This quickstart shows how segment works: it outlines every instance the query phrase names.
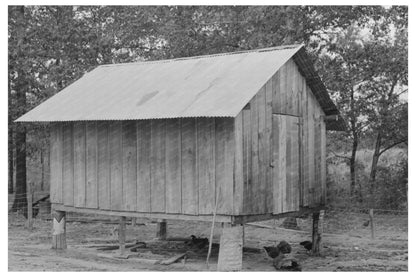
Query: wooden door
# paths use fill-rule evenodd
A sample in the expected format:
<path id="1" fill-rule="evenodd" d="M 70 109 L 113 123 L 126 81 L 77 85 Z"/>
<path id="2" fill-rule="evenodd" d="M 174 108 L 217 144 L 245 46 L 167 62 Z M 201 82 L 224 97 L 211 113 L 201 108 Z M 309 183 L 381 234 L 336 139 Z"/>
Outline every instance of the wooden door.
<path id="1" fill-rule="evenodd" d="M 273 134 L 273 161 L 272 165 L 273 169 L 273 213 L 276 214 L 299 210 L 300 170 L 300 162 L 299 125 L 300 121 L 299 117 L 286 115 L 273 114 L 272 130 Z"/>

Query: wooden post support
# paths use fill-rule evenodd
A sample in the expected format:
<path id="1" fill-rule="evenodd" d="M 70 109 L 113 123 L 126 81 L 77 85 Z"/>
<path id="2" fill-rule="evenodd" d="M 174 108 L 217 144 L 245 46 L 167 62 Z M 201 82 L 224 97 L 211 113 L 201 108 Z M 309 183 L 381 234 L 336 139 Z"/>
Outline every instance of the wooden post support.
<path id="1" fill-rule="evenodd" d="M 119 251 L 122 256 L 125 252 L 126 231 L 126 218 L 125 216 L 121 216 L 120 218 L 119 225 L 119 230 L 118 234 L 119 240 Z"/>
<path id="2" fill-rule="evenodd" d="M 52 244 L 52 249 L 62 250 L 67 248 L 66 241 L 66 212 L 62 211 L 53 211 L 52 215 L 53 219 L 53 223 Z"/>
<path id="3" fill-rule="evenodd" d="M 165 219 L 160 219 L 162 220 L 158 220 L 157 225 L 156 239 L 161 240 L 166 240 L 167 234 L 167 223 Z"/>
<path id="4" fill-rule="evenodd" d="M 33 196 L 32 187 L 31 183 L 28 183 L 27 188 L 27 220 L 26 227 L 30 230 L 32 230 L 33 226 Z"/>
<path id="5" fill-rule="evenodd" d="M 222 228 L 222 232 L 220 240 L 220 248 L 219 252 L 218 261 L 217 271 L 242 271 L 243 246 L 243 238 L 244 234 L 242 225 L 237 225 L 223 224 Z"/>
<path id="6" fill-rule="evenodd" d="M 318 213 L 313 213 L 312 233 L 312 253 L 315 255 L 319 255 L 320 253 L 321 239 L 321 235 L 323 231 L 323 224 L 324 210 L 322 210 Z"/>
<path id="7" fill-rule="evenodd" d="M 135 227 L 137 222 L 137 218 L 136 217 L 132 217 L 131 220 L 131 226 L 134 227 Z"/>
<path id="8" fill-rule="evenodd" d="M 371 239 L 374 239 L 375 237 L 374 222 L 374 216 L 373 209 L 370 209 L 369 212 L 370 223 L 371 231 Z"/>

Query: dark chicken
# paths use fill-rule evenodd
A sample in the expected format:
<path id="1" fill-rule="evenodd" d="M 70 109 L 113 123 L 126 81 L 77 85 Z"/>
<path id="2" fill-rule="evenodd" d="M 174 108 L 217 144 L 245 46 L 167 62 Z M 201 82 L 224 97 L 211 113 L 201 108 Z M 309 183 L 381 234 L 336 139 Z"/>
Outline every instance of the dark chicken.
<path id="1" fill-rule="evenodd" d="M 267 252 L 268 256 L 274 259 L 280 255 L 281 254 L 287 254 L 291 252 L 291 246 L 285 241 L 281 241 L 276 247 L 270 246 L 272 247 L 264 247 L 265 251 Z"/>
<path id="2" fill-rule="evenodd" d="M 302 245 L 306 250 L 310 251 L 312 248 L 312 242 L 310 241 L 304 241 L 299 244 Z"/>

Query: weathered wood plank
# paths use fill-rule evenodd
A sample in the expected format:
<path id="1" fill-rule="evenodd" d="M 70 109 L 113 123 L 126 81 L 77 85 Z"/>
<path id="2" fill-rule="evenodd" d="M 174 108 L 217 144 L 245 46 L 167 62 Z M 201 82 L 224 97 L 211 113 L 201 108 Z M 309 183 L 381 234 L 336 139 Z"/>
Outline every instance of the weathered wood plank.
<path id="1" fill-rule="evenodd" d="M 292 196 L 293 198 L 292 191 L 293 186 L 292 181 L 293 168 L 292 159 L 292 136 L 291 132 L 292 126 L 291 127 L 292 123 L 291 117 L 287 116 L 283 116 L 286 123 L 286 187 L 285 185 L 286 192 L 284 201 L 286 206 L 283 212 L 291 211 L 292 209 Z"/>
<path id="2" fill-rule="evenodd" d="M 280 68 L 278 72 L 279 74 L 279 99 L 280 99 L 276 113 L 283 114 L 287 114 L 288 110 L 287 103 L 287 85 L 286 87 L 287 79 L 287 65 L 285 64 Z"/>
<path id="3" fill-rule="evenodd" d="M 110 200 L 110 161 L 109 138 L 109 126 L 108 122 L 104 121 L 97 123 L 97 141 L 98 145 L 97 152 L 97 168 L 98 174 L 97 178 L 98 188 L 98 207 L 101 209 L 111 209 Z"/>
<path id="4" fill-rule="evenodd" d="M 150 120 L 140 120 L 136 122 L 137 134 L 137 211 L 142 212 L 150 212 L 151 201 L 151 197 L 150 170 L 150 157 L 151 139 L 151 135 Z"/>
<path id="5" fill-rule="evenodd" d="M 315 181 L 316 179 L 315 185 L 314 204 L 316 205 L 320 203 L 321 201 L 321 195 L 322 189 L 321 180 L 322 182 L 321 175 L 321 170 L 322 158 L 321 153 L 322 155 L 321 148 L 321 135 L 320 116 L 318 112 L 316 112 L 315 117 L 315 143 L 314 147 L 315 167 Z M 316 106 L 316 111 L 318 111 L 317 107 Z"/>
<path id="6" fill-rule="evenodd" d="M 278 113 L 280 112 L 281 92 L 280 89 L 280 74 L 281 76 L 280 69 L 272 76 L 271 80 L 272 86 L 272 112 L 277 114 Z"/>
<path id="7" fill-rule="evenodd" d="M 269 213 L 273 213 L 273 194 L 272 167 L 270 166 L 273 160 L 272 145 L 272 113 L 273 91 L 273 83 L 270 79 L 266 84 L 266 102 L 265 137 L 265 143 L 266 155 L 265 159 L 266 169 L 266 185 L 265 192 L 266 196 L 265 211 Z"/>
<path id="8" fill-rule="evenodd" d="M 308 181 L 309 179 L 308 186 L 308 196 L 309 202 L 308 200 L 309 205 L 313 205 L 314 203 L 315 176 L 314 172 L 315 168 L 314 161 L 315 160 L 314 153 L 315 138 L 314 121 L 314 108 L 313 103 L 314 105 L 312 93 L 309 88 L 308 90 L 308 145 L 308 162 L 309 172 Z"/>
<path id="9" fill-rule="evenodd" d="M 215 162 L 216 166 L 215 170 L 216 176 L 216 188 L 218 196 L 217 214 L 232 214 L 233 210 L 233 186 L 234 182 L 233 180 L 234 158 L 234 118 L 217 118 L 215 121 L 215 138 L 216 143 Z"/>
<path id="10" fill-rule="evenodd" d="M 321 119 L 321 169 L 321 204 L 325 205 L 326 203 L 326 128 L 325 123 L 323 119 Z"/>
<path id="11" fill-rule="evenodd" d="M 199 214 L 212 214 L 215 207 L 215 118 L 197 118 L 197 155 L 198 173 L 199 195 L 199 199 L 198 203 L 199 207 Z"/>
<path id="12" fill-rule="evenodd" d="M 181 204 L 182 201 L 181 182 L 181 126 L 180 119 L 167 119 L 166 122 L 166 213 L 181 213 L 182 209 Z"/>
<path id="13" fill-rule="evenodd" d="M 122 192 L 123 190 L 122 173 L 122 126 L 121 121 L 115 121 L 109 123 L 109 141 L 110 163 L 110 202 L 112 210 L 122 210 L 123 205 L 123 201 Z"/>
<path id="14" fill-rule="evenodd" d="M 299 210 L 300 183 L 300 173 L 299 169 L 300 163 L 299 140 L 299 117 L 293 117 L 292 120 L 292 176 L 292 210 L 290 211 L 295 211 Z"/>
<path id="15" fill-rule="evenodd" d="M 98 178 L 97 161 L 97 151 L 98 145 L 97 147 L 98 142 L 97 131 L 97 122 L 87 122 L 86 125 L 86 207 L 91 208 L 98 208 L 98 186 L 97 182 Z"/>
<path id="16" fill-rule="evenodd" d="M 123 179 L 123 210 L 135 211 L 137 203 L 137 149 L 136 145 L 137 141 L 136 128 L 136 121 L 124 121 L 122 125 L 122 149 Z"/>
<path id="17" fill-rule="evenodd" d="M 251 188 L 252 184 L 252 161 L 251 156 L 252 150 L 251 152 L 252 147 L 251 140 L 251 109 L 243 109 L 242 113 L 243 121 L 243 179 L 244 183 L 243 204 L 243 213 L 246 214 L 250 213 L 252 205 L 253 199 Z"/>
<path id="18" fill-rule="evenodd" d="M 243 112 L 240 112 L 237 116 L 234 121 L 234 136 L 235 144 L 234 167 L 234 198 L 233 203 L 234 201 L 233 210 L 235 215 L 243 214 L 243 200 L 244 190 L 243 157 Z"/>
<path id="19" fill-rule="evenodd" d="M 303 134 L 302 132 L 303 138 L 302 144 L 303 152 L 303 161 L 302 165 L 303 181 L 303 206 L 307 207 L 309 204 L 309 181 L 310 183 L 309 176 L 309 158 L 308 129 L 309 116 L 308 109 L 308 98 L 306 81 L 303 77 L 303 103 L 302 107 L 303 109 L 302 114 L 303 126 L 302 124 Z"/>
<path id="20" fill-rule="evenodd" d="M 264 213 L 266 210 L 266 202 L 267 198 L 266 187 L 266 168 L 269 166 L 266 162 L 266 157 L 269 153 L 269 151 L 266 147 L 266 98 L 265 91 L 266 89 L 264 85 L 263 87 L 257 94 L 258 122 L 258 172 L 259 176 L 258 180 L 259 180 L 257 189 L 261 196 L 258 199 L 258 207 L 257 209 L 258 213 Z"/>
<path id="21" fill-rule="evenodd" d="M 250 188 L 253 199 L 252 204 L 254 205 L 249 209 L 254 213 L 260 213 L 260 204 L 262 196 L 259 190 L 259 151 L 258 153 L 259 145 L 258 138 L 259 120 L 258 103 L 258 99 L 255 95 L 250 103 L 251 111 L 251 140 L 252 146 L 251 150 L 252 164 L 252 184 Z"/>
<path id="22" fill-rule="evenodd" d="M 151 183 L 151 212 L 165 212 L 165 197 L 166 193 L 165 188 L 165 153 L 166 120 L 151 120 L 151 153 L 150 157 L 151 165 L 151 175 L 150 179 Z"/>
<path id="23" fill-rule="evenodd" d="M 273 214 L 277 214 L 281 213 L 282 209 L 281 199 L 280 182 L 280 162 L 281 164 L 280 155 L 280 134 L 281 130 L 280 129 L 281 125 L 280 123 L 280 119 L 278 115 L 273 115 L 272 118 L 272 162 L 272 183 L 273 205 Z"/>
<path id="24" fill-rule="evenodd" d="M 86 207 L 86 127 L 84 122 L 75 122 L 74 125 L 74 207 Z"/>
<path id="25" fill-rule="evenodd" d="M 287 121 L 285 117 L 279 115 L 278 118 L 279 134 L 278 132 L 279 140 L 279 153 L 278 160 L 279 158 L 278 167 L 279 174 L 278 172 L 279 180 L 278 178 L 279 186 L 279 201 L 281 206 L 280 211 L 284 213 L 287 209 L 286 197 L 287 189 L 286 191 L 287 182 L 286 177 L 287 179 L 286 171 L 287 173 L 287 164 L 286 157 L 287 149 L 286 151 L 287 141 Z"/>
<path id="26" fill-rule="evenodd" d="M 197 174 L 197 149 L 196 144 L 197 140 L 196 123 L 196 118 L 186 118 L 181 120 L 181 128 L 182 170 L 182 213 L 187 214 L 198 214 L 198 198 L 199 188 Z"/>
<path id="27" fill-rule="evenodd" d="M 51 143 L 50 162 L 50 176 L 51 203 L 63 203 L 63 198 L 62 194 L 63 188 L 62 189 L 63 173 L 63 167 L 62 163 L 63 157 L 63 147 L 62 126 L 60 123 L 56 123 L 51 126 L 51 135 L 50 139 Z"/>
<path id="28" fill-rule="evenodd" d="M 73 123 L 64 123 L 62 129 L 63 127 L 63 199 L 65 205 L 74 206 L 74 179 L 73 181 L 74 173 L 74 163 L 73 127 Z"/>

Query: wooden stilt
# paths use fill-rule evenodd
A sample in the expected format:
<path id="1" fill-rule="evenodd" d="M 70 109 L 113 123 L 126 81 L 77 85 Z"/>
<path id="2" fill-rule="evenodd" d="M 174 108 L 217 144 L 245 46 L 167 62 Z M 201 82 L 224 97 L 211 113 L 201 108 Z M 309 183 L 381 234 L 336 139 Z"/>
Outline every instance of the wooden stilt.
<path id="1" fill-rule="evenodd" d="M 167 234 L 167 224 L 166 220 L 162 219 L 163 220 L 158 220 L 157 227 L 156 238 L 160 240 L 166 240 Z"/>
<path id="2" fill-rule="evenodd" d="M 118 236 L 119 238 L 119 251 L 121 255 L 125 253 L 125 249 L 126 233 L 126 217 L 122 216 L 120 217 L 119 228 Z"/>
<path id="3" fill-rule="evenodd" d="M 222 232 L 220 240 L 220 247 L 218 261 L 217 271 L 238 271 L 242 270 L 243 246 L 243 239 L 244 233 L 242 224 L 237 225 L 223 224 L 222 228 Z"/>
<path id="4" fill-rule="evenodd" d="M 320 254 L 321 239 L 321 235 L 323 231 L 323 224 L 324 210 L 322 210 L 318 213 L 313 213 L 312 232 L 312 252 L 315 256 Z"/>
<path id="5" fill-rule="evenodd" d="M 53 224 L 52 245 L 52 249 L 56 249 L 58 250 L 65 249 L 67 248 L 66 241 L 66 212 L 62 211 L 55 211 L 52 213 L 53 219 Z"/>
<path id="6" fill-rule="evenodd" d="M 374 225 L 374 214 L 373 209 L 370 209 L 369 212 L 369 218 L 371 230 L 371 239 L 374 239 L 375 238 Z"/>
<path id="7" fill-rule="evenodd" d="M 135 217 L 131 218 L 131 226 L 134 227 L 135 227 L 137 223 L 137 219 L 138 218 Z"/>

